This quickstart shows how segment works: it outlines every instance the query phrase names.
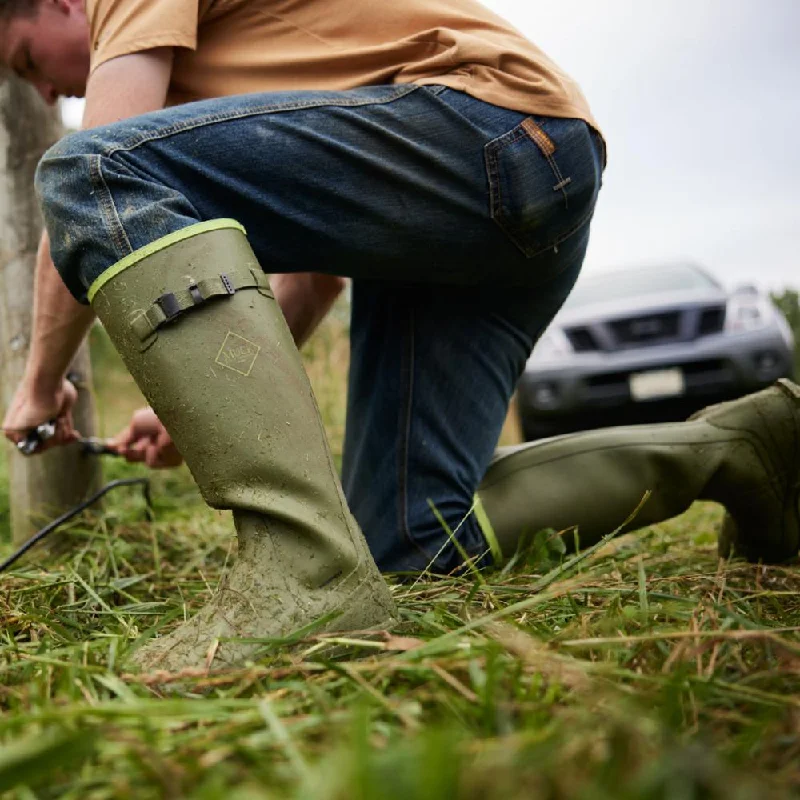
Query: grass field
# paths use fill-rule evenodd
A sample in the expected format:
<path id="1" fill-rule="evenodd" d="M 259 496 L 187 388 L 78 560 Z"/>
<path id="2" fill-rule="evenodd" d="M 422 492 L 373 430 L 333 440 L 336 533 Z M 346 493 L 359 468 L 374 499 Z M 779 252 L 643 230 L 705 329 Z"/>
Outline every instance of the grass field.
<path id="1" fill-rule="evenodd" d="M 101 510 L 85 515 L 64 533 L 59 555 L 41 549 L 0 580 L 0 795 L 16 798 L 311 798 L 323 800 L 392 800 L 558 798 L 663 798 L 669 800 L 790 797 L 800 794 L 800 575 L 795 569 L 717 562 L 714 533 L 720 509 L 700 503 L 680 519 L 610 541 L 578 557 L 566 558 L 541 541 L 511 568 L 468 577 L 392 584 L 403 619 L 389 632 L 335 638 L 312 633 L 293 643 L 265 642 L 258 659 L 236 671 L 130 675 L 123 664 L 127 651 L 157 628 L 167 630 L 208 600 L 235 547 L 226 515 L 207 510 L 184 469 L 152 475 L 156 520 L 149 523 L 138 491 L 122 489 Z M 313 345 L 307 359 L 335 450 L 341 447 L 346 346 L 335 321 Z M 139 400 L 102 340 L 94 343 L 105 433 L 113 433 Z M 143 473 L 143 469 L 108 462 L 107 478 Z M 0 513 L 6 514 L 7 498 L 0 494 Z"/>

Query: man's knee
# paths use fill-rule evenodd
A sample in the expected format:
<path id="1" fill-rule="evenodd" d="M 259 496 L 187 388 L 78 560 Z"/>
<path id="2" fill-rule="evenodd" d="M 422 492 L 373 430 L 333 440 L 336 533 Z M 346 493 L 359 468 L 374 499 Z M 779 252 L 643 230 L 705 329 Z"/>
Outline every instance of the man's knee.
<path id="1" fill-rule="evenodd" d="M 65 136 L 48 149 L 40 161 L 36 170 L 34 179 L 36 192 L 45 214 L 50 208 L 60 209 L 69 198 L 71 193 L 81 191 L 81 186 L 90 178 L 88 162 L 100 153 L 100 146 L 97 138 L 92 136 L 90 131 L 79 131 Z"/>
<path id="2" fill-rule="evenodd" d="M 98 161 L 103 151 L 102 144 L 92 131 L 80 131 L 63 137 L 47 151 L 40 161 L 35 174 L 35 188 L 49 236 L 51 256 L 62 279 L 76 299 L 85 303 L 86 279 L 81 273 L 86 250 L 102 233 L 103 226 L 97 214 L 96 182 L 101 179 Z M 93 170 L 99 172 L 93 178 Z"/>

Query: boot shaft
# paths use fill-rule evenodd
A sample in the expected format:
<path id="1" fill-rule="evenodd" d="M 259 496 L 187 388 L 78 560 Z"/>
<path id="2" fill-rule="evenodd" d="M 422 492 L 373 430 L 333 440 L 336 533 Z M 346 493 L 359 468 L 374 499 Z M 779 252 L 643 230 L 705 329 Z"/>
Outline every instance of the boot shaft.
<path id="1" fill-rule="evenodd" d="M 308 379 L 288 328 L 261 269 L 240 227 L 234 223 L 216 222 L 224 228 L 179 231 L 180 236 L 149 253 L 136 252 L 130 263 L 113 268 L 91 288 L 92 305 L 143 393 L 169 431 L 209 506 L 234 510 L 240 535 L 264 526 L 249 525 L 255 513 L 268 521 L 268 530 L 311 541 L 317 554 L 338 563 L 357 560 L 352 543 L 354 524 L 345 503 Z"/>
<path id="2" fill-rule="evenodd" d="M 568 532 L 567 543 L 571 544 L 571 530 L 576 527 L 581 545 L 591 545 L 612 531 L 631 530 L 681 514 L 696 500 L 712 500 L 723 504 L 731 515 L 720 549 L 725 556 L 730 546 L 723 542 L 735 537 L 736 551 L 752 560 L 782 561 L 797 555 L 800 529 L 800 388 L 785 380 L 774 386 L 738 400 L 706 408 L 686 422 L 613 428 L 564 436 L 504 451 L 491 465 L 478 493 L 487 519 L 482 524 L 506 555 L 513 553 L 521 535 L 549 528 Z M 645 498 L 634 519 L 629 518 Z"/>

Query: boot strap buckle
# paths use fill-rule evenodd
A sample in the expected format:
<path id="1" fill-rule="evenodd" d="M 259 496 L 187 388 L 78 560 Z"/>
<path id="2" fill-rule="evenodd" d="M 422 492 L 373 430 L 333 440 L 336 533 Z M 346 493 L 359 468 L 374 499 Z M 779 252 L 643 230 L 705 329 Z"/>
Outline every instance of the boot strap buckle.
<path id="1" fill-rule="evenodd" d="M 205 298 L 200 290 L 197 283 L 192 283 L 188 288 L 189 292 L 193 305 L 199 305 L 205 302 Z"/>
<path id="2" fill-rule="evenodd" d="M 198 281 L 192 281 L 187 288 L 165 293 L 158 297 L 148 309 L 137 313 L 130 323 L 133 332 L 140 342 L 144 351 L 154 343 L 159 328 L 174 321 L 179 316 L 198 307 L 215 298 L 229 297 L 244 289 L 257 289 L 259 293 L 269 298 L 273 297 L 266 275 L 259 269 L 237 269 L 228 273 L 221 273 L 216 276 Z"/>
<path id="3" fill-rule="evenodd" d="M 164 318 L 163 322 L 167 322 L 172 320 L 180 314 L 184 310 L 174 293 L 169 292 L 160 296 L 155 302 L 164 314 Z"/>
<path id="4" fill-rule="evenodd" d="M 228 295 L 234 295 L 236 290 L 231 280 L 226 273 L 220 273 L 220 278 L 224 288 L 227 291 Z"/>

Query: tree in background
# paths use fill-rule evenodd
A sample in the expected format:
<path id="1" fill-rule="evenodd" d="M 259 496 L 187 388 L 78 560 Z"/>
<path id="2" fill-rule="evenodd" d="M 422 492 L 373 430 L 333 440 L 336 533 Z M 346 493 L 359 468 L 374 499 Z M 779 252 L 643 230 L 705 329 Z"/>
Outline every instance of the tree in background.
<path id="1" fill-rule="evenodd" d="M 33 299 L 33 273 L 42 222 L 33 187 L 34 170 L 43 153 L 60 136 L 61 128 L 57 110 L 48 108 L 32 87 L 9 75 L 0 83 L 0 342 L 0 396 L 6 408 L 22 376 L 30 342 Z M 26 458 L 5 442 L 8 461 L 8 490 L 11 506 L 11 532 L 15 542 L 24 541 L 42 524 L 75 505 L 100 486 L 99 460 L 86 457 L 77 444 L 55 449 L 44 454 Z M 73 413 L 77 429 L 85 436 L 93 435 L 95 428 L 94 404 L 89 389 L 91 378 L 88 350 L 84 344 L 72 365 L 79 391 L 79 398 Z"/>

